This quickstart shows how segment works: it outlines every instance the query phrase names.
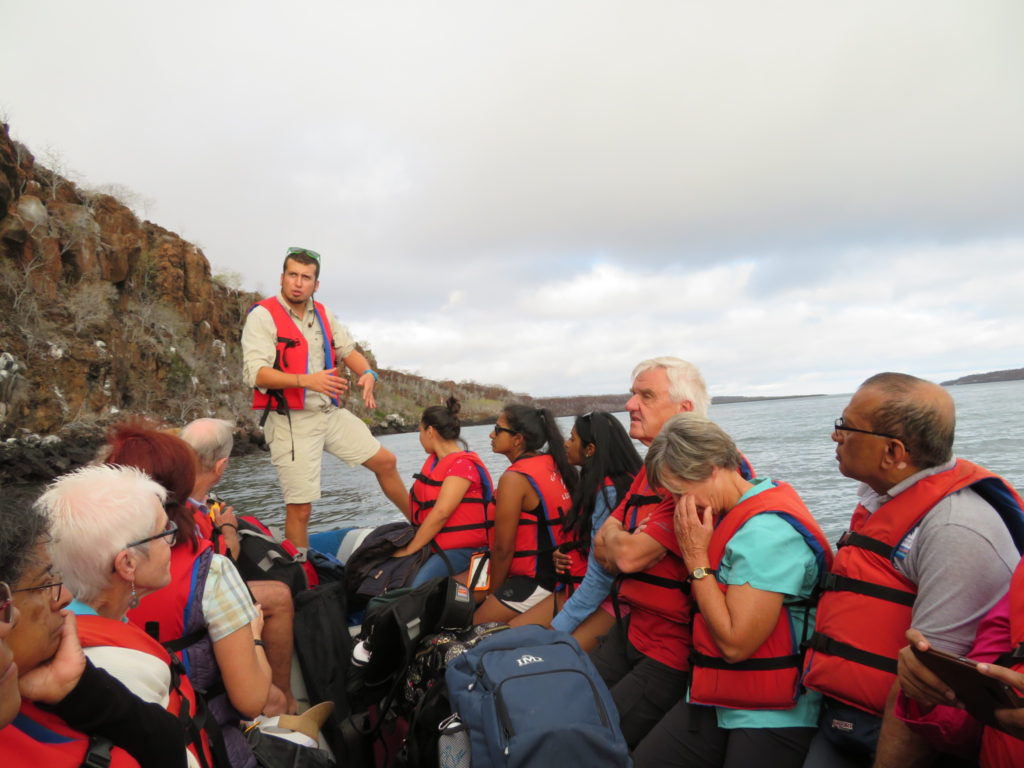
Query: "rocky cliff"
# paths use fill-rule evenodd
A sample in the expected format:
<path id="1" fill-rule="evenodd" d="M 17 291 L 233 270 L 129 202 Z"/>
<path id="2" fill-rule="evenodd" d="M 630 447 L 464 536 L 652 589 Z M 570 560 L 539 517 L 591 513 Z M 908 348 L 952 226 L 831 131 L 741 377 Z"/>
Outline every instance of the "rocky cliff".
<path id="1" fill-rule="evenodd" d="M 197 246 L 149 221 L 143 221 L 116 197 L 84 188 L 39 164 L 25 145 L 11 140 L 6 124 L 0 127 L 0 310 L 5 318 L 0 331 L 0 481 L 41 480 L 81 462 L 99 441 L 105 425 L 129 414 L 143 414 L 176 425 L 205 414 L 226 418 L 250 430 L 255 420 L 249 406 L 250 394 L 241 383 L 240 335 L 246 309 L 261 296 L 237 290 L 212 278 L 209 260 Z M 383 370 L 377 411 L 369 414 L 358 401 L 349 406 L 369 424 L 391 430 L 415 425 L 422 408 L 454 391 L 462 400 L 467 418 L 490 418 L 508 399 L 529 399 L 498 387 L 481 387 L 472 383 L 436 382 L 400 372 Z"/>

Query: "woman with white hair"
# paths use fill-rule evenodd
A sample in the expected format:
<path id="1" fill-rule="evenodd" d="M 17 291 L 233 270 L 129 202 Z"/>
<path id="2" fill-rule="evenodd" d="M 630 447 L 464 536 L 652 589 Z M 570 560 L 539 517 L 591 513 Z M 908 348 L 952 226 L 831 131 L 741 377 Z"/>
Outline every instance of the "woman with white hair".
<path id="1" fill-rule="evenodd" d="M 160 643 L 126 620 L 126 613 L 144 596 L 166 586 L 170 579 L 170 554 L 178 529 L 164 511 L 165 489 L 136 468 L 116 466 L 92 466 L 64 476 L 53 482 L 36 504 L 51 520 L 53 562 L 76 599 L 68 606 L 78 617 L 79 634 L 86 654 L 95 665 L 107 670 L 143 700 L 160 704 L 186 724 L 190 764 L 210 766 L 213 760 L 211 742 L 201 723 L 202 711 L 189 679 L 175 670 L 176 662 Z"/>
<path id="2" fill-rule="evenodd" d="M 669 419 L 651 445 L 644 463 L 651 486 L 668 491 L 675 499 L 674 530 L 689 577 L 690 599 L 693 605 L 691 671 L 688 697 L 671 709 L 640 743 L 633 755 L 637 768 L 653 766 L 736 768 L 749 765 L 801 766 L 817 726 L 821 696 L 800 690 L 801 642 L 813 625 L 815 587 L 832 560 L 831 548 L 815 520 L 792 487 L 766 477 L 747 480 L 740 471 L 744 461 L 730 437 L 714 422 L 690 412 Z"/>

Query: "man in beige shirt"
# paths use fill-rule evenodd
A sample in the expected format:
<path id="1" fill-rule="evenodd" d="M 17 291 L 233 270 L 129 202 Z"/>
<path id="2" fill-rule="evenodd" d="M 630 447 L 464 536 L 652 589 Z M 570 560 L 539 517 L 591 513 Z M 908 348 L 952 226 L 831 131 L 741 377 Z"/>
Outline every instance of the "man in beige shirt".
<path id="1" fill-rule="evenodd" d="M 244 383 L 254 388 L 253 408 L 267 409 L 264 433 L 280 480 L 286 507 L 285 536 L 298 547 L 308 547 L 308 526 L 313 502 L 321 497 L 320 473 L 324 450 L 353 466 L 359 463 L 374 472 L 385 495 L 408 517 L 408 493 L 398 473 L 394 455 L 380 445 L 363 422 L 339 404 L 339 397 L 348 390 L 348 381 L 337 373 L 339 361 L 355 373 L 366 407 L 375 409 L 374 386 L 378 378 L 344 326 L 312 296 L 319 286 L 320 255 L 302 248 L 289 248 L 284 264 L 280 294 L 258 303 L 248 314 L 242 336 Z"/>

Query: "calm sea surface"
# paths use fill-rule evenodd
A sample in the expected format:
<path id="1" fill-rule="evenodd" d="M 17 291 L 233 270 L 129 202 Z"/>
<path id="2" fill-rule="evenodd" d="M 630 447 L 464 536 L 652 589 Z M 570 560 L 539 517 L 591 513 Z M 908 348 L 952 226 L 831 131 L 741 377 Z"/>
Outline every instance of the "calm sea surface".
<path id="1" fill-rule="evenodd" d="M 711 416 L 729 432 L 761 476 L 767 475 L 793 484 L 833 541 L 845 527 L 854 506 L 857 483 L 839 474 L 830 437 L 832 424 L 849 400 L 849 394 L 822 397 L 712 405 Z M 1024 381 L 950 387 L 957 406 L 956 453 L 1002 475 L 1018 489 L 1024 489 Z M 372 473 L 361 467 L 350 468 L 330 455 L 323 456 L 323 498 L 314 504 L 313 530 L 359 525 L 374 525 L 402 518 L 382 495 Z M 271 524 L 283 525 L 283 504 L 268 453 L 234 459 L 217 492 L 239 511 L 257 515 Z M 383 436 L 380 441 L 397 456 L 400 474 L 411 484 L 413 473 L 419 471 L 425 457 L 416 433 Z M 470 449 L 480 453 L 496 482 L 509 463 L 504 457 L 490 453 L 489 426 L 468 427 L 461 432 Z M 572 417 L 558 420 L 565 433 L 571 428 Z"/>

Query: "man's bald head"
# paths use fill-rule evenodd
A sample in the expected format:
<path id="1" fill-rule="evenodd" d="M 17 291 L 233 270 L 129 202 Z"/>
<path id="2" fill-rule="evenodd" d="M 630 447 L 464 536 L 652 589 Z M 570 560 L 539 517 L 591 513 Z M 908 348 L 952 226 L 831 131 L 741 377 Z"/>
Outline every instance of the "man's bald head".
<path id="1" fill-rule="evenodd" d="M 861 385 L 861 389 L 870 389 L 882 395 L 882 404 L 872 413 L 872 426 L 875 431 L 899 436 L 915 466 L 921 470 L 943 464 L 951 460 L 955 428 L 955 406 L 952 398 L 943 387 L 920 378 L 902 373 L 885 372 L 872 376 Z"/>

